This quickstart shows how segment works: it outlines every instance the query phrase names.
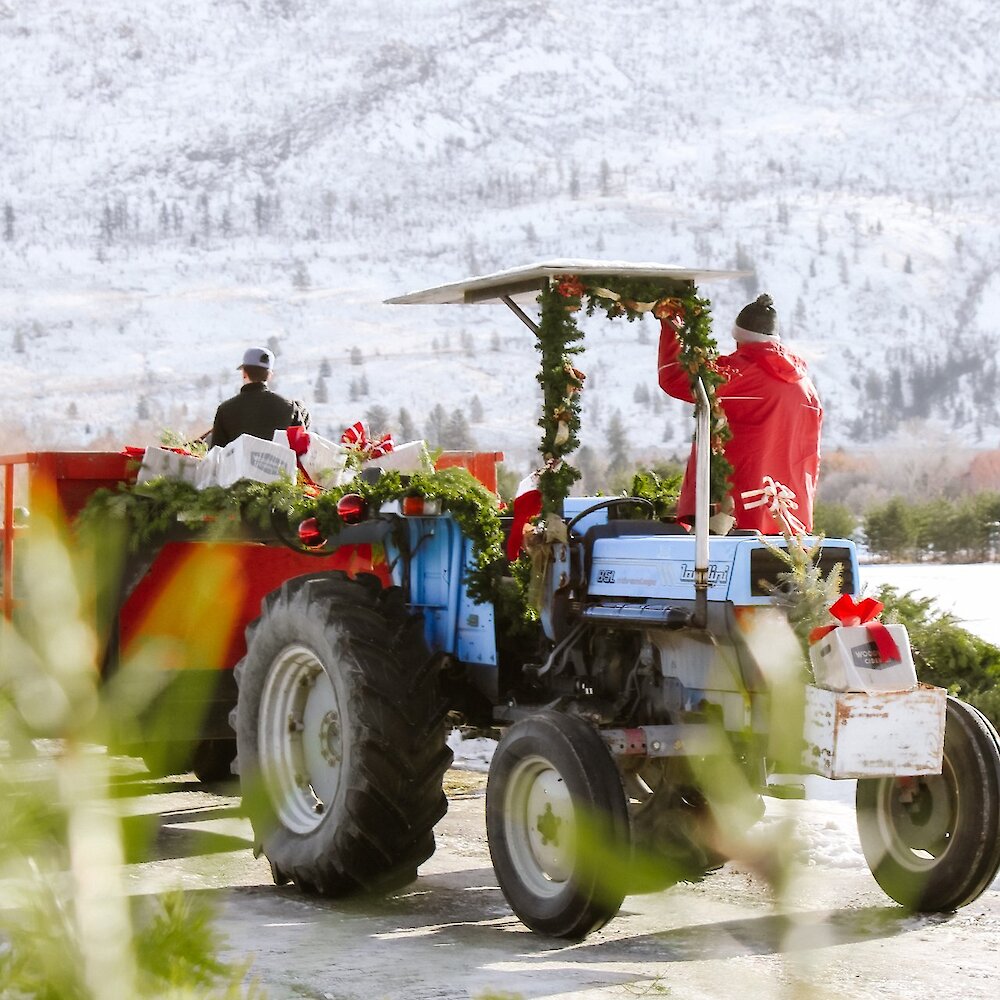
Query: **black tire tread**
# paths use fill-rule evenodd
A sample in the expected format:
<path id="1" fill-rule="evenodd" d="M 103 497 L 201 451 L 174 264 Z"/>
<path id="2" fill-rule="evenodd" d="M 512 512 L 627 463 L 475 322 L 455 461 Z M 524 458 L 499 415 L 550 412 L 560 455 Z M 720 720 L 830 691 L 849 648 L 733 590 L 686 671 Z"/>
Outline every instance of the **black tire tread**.
<path id="1" fill-rule="evenodd" d="M 493 864 L 502 892 L 518 918 L 535 932 L 576 941 L 605 925 L 619 910 L 625 894 L 624 883 L 597 869 L 578 870 L 555 899 L 538 900 L 522 878 L 506 844 L 503 811 L 510 766 L 518 759 L 517 741 L 524 741 L 534 752 L 549 760 L 569 787 L 575 803 L 590 811 L 596 837 L 612 857 L 629 848 L 630 840 L 628 811 L 618 770 L 596 731 L 581 718 L 552 710 L 544 710 L 517 723 L 508 730 L 494 754 L 489 773 L 486 807 L 489 847 Z M 560 759 L 565 771 L 555 763 Z"/>
<path id="2" fill-rule="evenodd" d="M 342 572 L 289 580 L 263 602 L 262 615 L 247 628 L 248 647 L 268 630 L 270 618 L 278 614 L 319 622 L 326 635 L 335 631 L 345 654 L 341 668 L 350 675 L 348 708 L 355 736 L 353 756 L 357 764 L 349 775 L 336 828 L 326 822 L 306 837 L 279 828 L 266 796 L 244 797 L 256 836 L 275 871 L 307 893 L 335 896 L 396 886 L 412 879 L 418 866 L 434 852 L 433 828 L 448 808 L 441 782 L 453 756 L 445 741 L 446 704 L 438 697 L 433 668 L 423 637 L 423 620 L 408 611 L 398 588 L 382 589 L 379 579 L 367 573 L 350 580 Z M 237 675 L 241 696 L 251 683 L 259 683 L 262 666 L 248 654 Z M 246 760 L 247 748 L 241 744 L 238 763 L 242 781 L 252 782 L 260 770 L 257 760 Z M 238 705 L 235 729 L 256 724 L 256 720 L 241 719 Z"/>
<path id="3" fill-rule="evenodd" d="M 882 857 L 882 846 L 873 833 L 866 836 L 865 816 L 877 811 L 881 783 L 893 779 L 863 779 L 858 781 L 857 798 L 858 816 L 862 847 L 874 876 L 888 895 L 910 909 L 919 912 L 950 912 L 973 902 L 988 888 L 1000 870 L 1000 738 L 989 720 L 974 707 L 948 697 L 945 753 L 959 758 L 968 753 L 970 767 L 952 765 L 960 779 L 976 783 L 959 791 L 965 812 L 961 815 L 965 825 L 956 830 L 955 841 L 921 879 L 898 866 L 889 855 Z"/>

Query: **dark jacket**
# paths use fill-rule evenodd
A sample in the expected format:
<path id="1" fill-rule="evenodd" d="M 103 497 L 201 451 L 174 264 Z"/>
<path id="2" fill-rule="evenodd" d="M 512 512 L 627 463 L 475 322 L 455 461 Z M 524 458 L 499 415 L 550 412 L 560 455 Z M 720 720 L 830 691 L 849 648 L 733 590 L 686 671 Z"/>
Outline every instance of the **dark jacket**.
<path id="1" fill-rule="evenodd" d="M 265 383 L 246 383 L 238 394 L 222 402 L 217 409 L 212 432 L 211 442 L 213 446 L 223 447 L 245 433 L 267 440 L 272 440 L 274 431 L 296 425 L 309 426 L 309 415 L 299 401 L 291 401 L 268 389 Z"/>

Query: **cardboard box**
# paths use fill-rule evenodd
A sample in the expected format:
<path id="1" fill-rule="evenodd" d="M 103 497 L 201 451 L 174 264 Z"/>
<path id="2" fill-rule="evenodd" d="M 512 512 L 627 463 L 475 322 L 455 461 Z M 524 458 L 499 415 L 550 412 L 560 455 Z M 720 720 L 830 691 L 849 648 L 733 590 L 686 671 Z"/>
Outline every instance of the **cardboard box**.
<path id="1" fill-rule="evenodd" d="M 145 451 L 136 482 L 141 483 L 159 477 L 184 481 L 194 485 L 201 460 L 195 456 L 180 454 L 170 450 L 158 447 L 148 447 Z"/>
<path id="2" fill-rule="evenodd" d="M 342 445 L 331 441 L 309 430 L 309 448 L 300 458 L 302 467 L 314 482 L 325 489 L 330 489 L 340 485 L 344 482 L 348 453 L 348 449 Z M 287 445 L 287 430 L 275 430 L 274 435 L 275 443 Z"/>
<path id="3" fill-rule="evenodd" d="M 285 477 L 294 481 L 297 473 L 296 457 L 291 448 L 247 434 L 243 434 L 220 450 L 216 475 L 218 486 L 229 487 L 242 478 L 264 483 L 273 482 Z"/>
<path id="4" fill-rule="evenodd" d="M 399 445 L 391 452 L 381 457 L 365 463 L 365 467 L 377 467 L 389 471 L 395 471 L 405 474 L 429 472 L 432 468 L 424 440 L 419 440 Z"/>
<path id="5" fill-rule="evenodd" d="M 836 691 L 857 691 L 862 692 L 911 690 L 918 685 L 906 628 L 900 624 L 885 626 L 898 648 L 900 658 L 883 661 L 873 637 L 865 625 L 837 627 L 810 646 L 810 658 L 817 686 Z"/>
<path id="6" fill-rule="evenodd" d="M 838 692 L 811 686 L 805 687 L 805 700 L 803 766 L 809 771 L 829 778 L 854 778 L 930 774 L 940 774 L 942 764 L 947 693 L 944 689 L 922 684 L 909 691 L 864 693 L 858 692 Z"/>
<path id="7" fill-rule="evenodd" d="M 218 471 L 223 449 L 219 447 L 212 447 L 201 461 L 196 472 L 195 486 L 199 491 L 208 487 L 219 485 Z"/>

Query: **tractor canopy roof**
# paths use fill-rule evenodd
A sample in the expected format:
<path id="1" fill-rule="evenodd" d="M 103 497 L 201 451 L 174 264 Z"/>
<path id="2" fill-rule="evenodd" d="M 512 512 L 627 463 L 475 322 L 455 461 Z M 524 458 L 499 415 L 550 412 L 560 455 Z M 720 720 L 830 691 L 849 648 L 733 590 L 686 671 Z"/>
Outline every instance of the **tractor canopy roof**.
<path id="1" fill-rule="evenodd" d="M 548 260 L 412 292 L 385 300 L 387 304 L 473 304 L 508 299 L 521 304 L 533 303 L 542 288 L 552 277 L 569 275 L 652 281 L 663 278 L 665 289 L 681 284 L 691 285 L 703 281 L 743 277 L 750 273 L 745 271 L 690 268 L 649 262 L 627 262 L 568 258 Z"/>
<path id="2" fill-rule="evenodd" d="M 720 377 L 713 364 L 718 351 L 711 333 L 709 302 L 699 298 L 696 281 L 743 277 L 747 272 L 686 268 L 670 265 L 568 258 L 550 260 L 418 291 L 386 300 L 387 304 L 470 304 L 501 301 L 535 334 L 541 358 L 537 379 L 543 388 L 540 453 L 542 465 L 537 474 L 543 513 L 560 513 L 572 484 L 582 476 L 569 462 L 567 457 L 580 445 L 580 396 L 585 376 L 572 362 L 583 349 L 575 315 L 584 307 L 588 316 L 598 307 L 610 318 L 625 316 L 630 320 L 647 313 L 674 325 L 685 346 L 692 387 L 699 383 L 706 414 L 713 403 L 709 394 Z M 541 305 L 541 316 L 536 322 L 521 306 L 535 303 Z M 702 416 L 704 440 L 708 441 L 708 416 Z M 722 482 L 727 474 L 723 463 L 716 463 Z"/>

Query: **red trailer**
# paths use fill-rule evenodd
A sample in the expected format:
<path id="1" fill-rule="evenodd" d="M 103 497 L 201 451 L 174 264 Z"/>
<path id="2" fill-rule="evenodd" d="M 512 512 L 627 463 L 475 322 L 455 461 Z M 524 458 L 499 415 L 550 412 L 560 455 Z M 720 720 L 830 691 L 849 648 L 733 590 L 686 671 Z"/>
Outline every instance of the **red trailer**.
<path id="1" fill-rule="evenodd" d="M 227 777 L 235 743 L 227 717 L 237 698 L 232 669 L 246 653 L 245 627 L 259 615 L 263 598 L 291 578 L 329 570 L 374 574 L 387 586 L 391 575 L 379 543 L 343 545 L 330 555 L 317 556 L 290 549 L 273 536 L 205 540 L 188 530 L 181 537 L 131 554 L 123 566 L 105 653 L 99 668 L 108 675 L 127 663 L 142 663 L 146 652 L 157 670 L 171 672 L 149 712 L 124 737 L 124 749 L 142 756 L 157 770 L 177 770 L 190 763 L 203 781 Z M 96 490 L 134 483 L 139 466 L 132 454 L 108 452 L 46 452 L 0 456 L 3 481 L 2 564 L 0 587 L 3 617 L 16 624 L 19 606 L 26 596 L 19 591 L 16 557 L 21 536 L 30 529 L 32 512 L 55 506 L 59 517 L 71 524 Z M 489 489 L 496 490 L 496 465 L 503 453 L 449 452 L 439 458 L 437 467 L 464 466 Z"/>

